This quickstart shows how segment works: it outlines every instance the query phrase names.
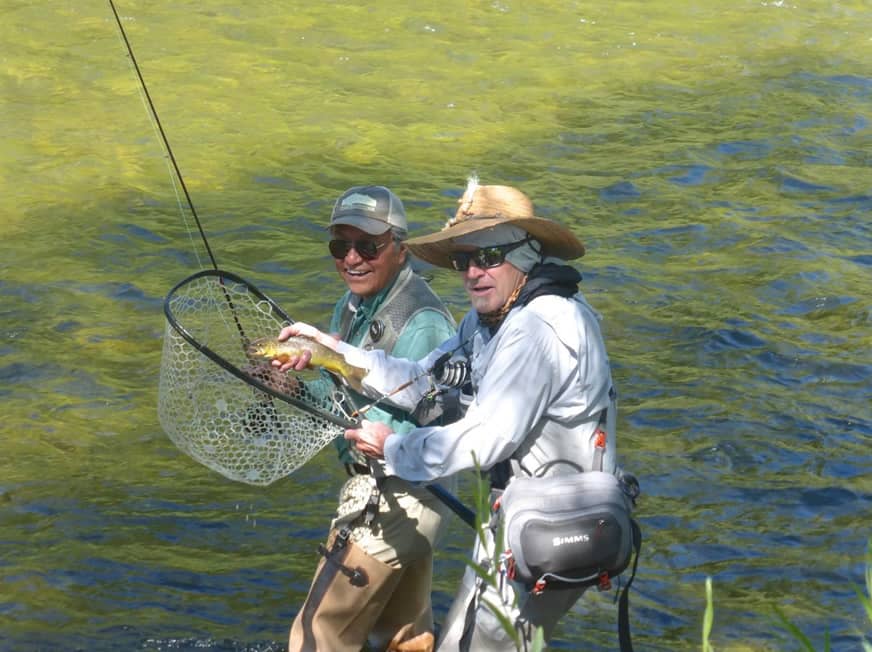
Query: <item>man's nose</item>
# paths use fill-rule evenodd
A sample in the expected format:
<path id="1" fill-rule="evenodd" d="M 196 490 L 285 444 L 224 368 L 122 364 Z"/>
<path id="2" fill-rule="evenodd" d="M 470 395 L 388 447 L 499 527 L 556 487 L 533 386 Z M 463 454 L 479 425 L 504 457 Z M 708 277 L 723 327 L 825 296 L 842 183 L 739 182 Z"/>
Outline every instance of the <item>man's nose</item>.
<path id="1" fill-rule="evenodd" d="M 353 245 L 348 251 L 344 259 L 346 263 L 352 264 L 356 264 L 360 263 L 363 259 L 358 252 L 356 248 Z"/>
<path id="2" fill-rule="evenodd" d="M 484 273 L 483 269 L 474 264 L 471 260 L 465 273 L 465 277 L 469 279 L 476 279 L 481 277 Z"/>

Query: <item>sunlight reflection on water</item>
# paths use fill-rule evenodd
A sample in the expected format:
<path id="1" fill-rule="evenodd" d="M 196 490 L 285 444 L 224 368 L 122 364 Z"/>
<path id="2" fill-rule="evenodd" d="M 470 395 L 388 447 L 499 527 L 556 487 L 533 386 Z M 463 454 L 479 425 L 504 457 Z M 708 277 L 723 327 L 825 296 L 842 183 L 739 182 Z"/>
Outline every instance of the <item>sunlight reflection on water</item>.
<path id="1" fill-rule="evenodd" d="M 453 210 L 467 174 L 476 169 L 486 182 L 516 184 L 533 196 L 538 214 L 567 222 L 586 242 L 582 288 L 602 315 L 620 396 L 620 461 L 641 478 L 645 545 L 631 601 L 634 639 L 645 650 L 692 649 L 698 644 L 706 575 L 715 578 L 716 648 L 760 649 L 780 643 L 766 615 L 779 604 L 816 643 L 830 627 L 834 650 L 855 649 L 863 617 L 851 587 L 861 585 L 872 494 L 869 283 L 872 200 L 868 178 L 872 81 L 868 76 L 872 18 L 862 2 L 683 8 L 663 1 L 584 8 L 553 1 L 411 8 L 395 4 L 286 7 L 270 1 L 233 7 L 218 0 L 201 7 L 121 6 L 121 13 L 218 262 L 252 281 L 296 317 L 324 325 L 341 286 L 325 248 L 324 220 L 337 193 L 358 182 L 387 183 L 405 200 L 414 231 L 436 230 Z M 291 477 L 262 489 L 228 482 L 180 454 L 159 429 L 155 407 L 166 291 L 208 259 L 189 215 L 182 221 L 165 162 L 107 9 L 52 2 L 8 6 L 0 32 L 10 45 L 1 63 L 4 148 L 0 152 L 2 354 L 0 390 L 4 406 L 0 509 L 0 649 L 280 650 L 303 598 L 343 475 L 330 447 Z M 614 650 L 614 606 L 605 594 L 585 597 L 558 633 L 555 649 Z M 437 562 L 434 598 L 437 621 L 445 617 L 469 534 L 456 522 Z M 459 317 L 467 303 L 453 274 L 424 270 Z"/>

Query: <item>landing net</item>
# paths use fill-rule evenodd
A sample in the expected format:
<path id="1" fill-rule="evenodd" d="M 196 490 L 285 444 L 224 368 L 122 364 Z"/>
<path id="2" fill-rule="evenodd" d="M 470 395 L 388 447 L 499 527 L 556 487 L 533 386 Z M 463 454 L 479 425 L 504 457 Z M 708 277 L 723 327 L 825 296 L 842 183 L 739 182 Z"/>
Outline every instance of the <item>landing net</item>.
<path id="1" fill-rule="evenodd" d="M 324 375 L 315 380 L 285 375 L 270 367 L 267 361 L 253 362 L 246 354 L 247 343 L 259 337 L 275 337 L 282 327 L 293 322 L 274 302 L 252 285 L 234 274 L 217 270 L 206 270 L 190 276 L 171 289 L 163 305 L 167 320 L 160 372 L 158 407 L 160 424 L 176 446 L 195 460 L 230 479 L 254 485 L 267 485 L 288 475 L 307 462 L 350 425 L 351 402 L 338 383 Z"/>

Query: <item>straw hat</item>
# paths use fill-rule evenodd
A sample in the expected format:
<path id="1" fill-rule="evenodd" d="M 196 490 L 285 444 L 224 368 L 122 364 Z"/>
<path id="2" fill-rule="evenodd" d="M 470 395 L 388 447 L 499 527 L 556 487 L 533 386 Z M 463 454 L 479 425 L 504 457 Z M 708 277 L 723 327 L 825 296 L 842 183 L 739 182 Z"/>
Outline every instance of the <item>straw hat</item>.
<path id="1" fill-rule="evenodd" d="M 439 267 L 452 268 L 449 258 L 450 253 L 471 248 L 457 243 L 457 239 L 465 235 L 503 224 L 507 224 L 523 229 L 543 245 L 542 256 L 553 256 L 568 260 L 583 256 L 585 251 L 583 244 L 570 230 L 555 221 L 535 216 L 532 201 L 523 193 L 514 187 L 497 185 L 478 185 L 477 178 L 471 176 L 455 216 L 440 231 L 408 240 L 407 245 L 410 251 L 419 258 Z M 493 242 L 494 245 L 509 244 L 502 242 Z"/>

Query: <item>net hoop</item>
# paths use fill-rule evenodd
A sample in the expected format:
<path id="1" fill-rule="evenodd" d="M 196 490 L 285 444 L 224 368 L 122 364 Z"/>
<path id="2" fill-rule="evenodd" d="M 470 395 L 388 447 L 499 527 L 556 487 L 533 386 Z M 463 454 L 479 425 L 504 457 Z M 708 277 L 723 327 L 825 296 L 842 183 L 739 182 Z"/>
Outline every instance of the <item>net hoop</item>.
<path id="1" fill-rule="evenodd" d="M 200 342 L 180 324 L 172 310 L 172 304 L 174 297 L 179 290 L 197 279 L 205 277 L 217 277 L 221 283 L 225 279 L 243 286 L 252 294 L 269 305 L 270 309 L 280 316 L 285 325 L 293 324 L 294 320 L 289 317 L 277 303 L 251 283 L 234 273 L 215 269 L 207 269 L 196 273 L 180 281 L 168 293 L 164 303 L 164 311 L 168 324 L 189 344 L 224 369 L 244 382 L 273 397 L 291 404 L 298 408 L 324 418 L 343 428 L 352 428 L 359 424 L 350 418 L 324 410 L 312 404 L 281 392 L 243 371 L 206 345 Z M 337 391 L 343 393 L 348 405 L 354 403 L 339 382 L 335 381 Z M 240 326 L 240 343 L 243 348 L 254 338 L 248 338 Z M 229 310 L 234 310 L 231 302 Z"/>
<path id="2" fill-rule="evenodd" d="M 293 321 L 267 294 L 236 274 L 214 269 L 199 271 L 179 282 L 169 291 L 163 304 L 166 321 L 158 397 L 158 414 L 161 426 L 178 448 L 197 461 L 231 479 L 253 485 L 266 485 L 291 474 L 346 430 L 359 424 L 350 417 L 356 406 L 337 378 L 324 371 L 313 380 L 295 377 L 293 382 L 264 361 L 251 361 L 246 352 L 249 342 L 259 337 L 274 336 Z"/>

